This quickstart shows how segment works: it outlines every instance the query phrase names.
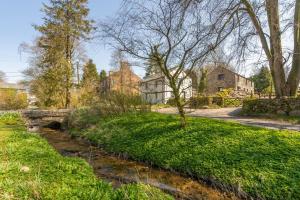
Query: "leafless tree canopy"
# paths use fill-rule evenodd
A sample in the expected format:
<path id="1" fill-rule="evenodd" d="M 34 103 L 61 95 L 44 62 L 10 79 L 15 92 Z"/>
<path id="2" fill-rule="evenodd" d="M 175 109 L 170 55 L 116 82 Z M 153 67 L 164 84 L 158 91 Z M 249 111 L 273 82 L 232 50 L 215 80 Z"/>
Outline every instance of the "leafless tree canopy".
<path id="1" fill-rule="evenodd" d="M 261 64 L 268 64 L 270 68 L 275 85 L 276 93 L 278 97 L 283 96 L 295 96 L 299 84 L 300 76 L 300 55 L 299 57 L 300 41 L 296 38 L 299 38 L 299 28 L 300 17 L 299 13 L 300 9 L 300 1 L 284 0 L 215 0 L 219 4 L 219 8 L 225 12 L 219 12 L 220 17 L 226 15 L 235 21 L 237 28 L 229 41 L 236 47 L 238 60 L 244 62 L 250 59 L 257 58 L 257 61 Z"/>
<path id="2" fill-rule="evenodd" d="M 153 59 L 167 78 L 175 96 L 179 101 L 180 95 L 180 87 L 184 79 L 177 80 L 182 71 L 187 72 L 186 77 L 195 66 L 203 62 L 209 53 L 215 49 L 231 32 L 235 27 L 233 21 L 226 19 L 226 14 L 221 18 L 215 18 L 213 14 L 218 8 L 218 5 L 213 2 L 207 0 L 199 1 L 159 0 L 127 0 L 125 5 L 115 19 L 100 23 L 100 35 L 103 40 L 110 45 L 127 53 L 136 58 L 146 60 Z M 183 106 L 178 101 L 178 105 L 179 112 L 183 112 Z"/>

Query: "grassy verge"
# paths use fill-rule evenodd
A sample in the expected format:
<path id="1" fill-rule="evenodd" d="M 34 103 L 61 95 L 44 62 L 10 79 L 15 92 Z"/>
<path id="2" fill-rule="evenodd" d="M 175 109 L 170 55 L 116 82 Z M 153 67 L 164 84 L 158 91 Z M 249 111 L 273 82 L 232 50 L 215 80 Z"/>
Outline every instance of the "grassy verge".
<path id="1" fill-rule="evenodd" d="M 300 199 L 300 135 L 298 132 L 286 131 L 278 131 L 246 126 L 234 123 L 202 118 L 188 118 L 189 126 L 185 129 L 179 129 L 178 124 L 178 120 L 176 116 L 164 115 L 155 113 L 141 114 L 128 114 L 117 117 L 106 118 L 96 117 L 84 117 L 89 114 L 83 111 L 83 114 L 78 113 L 73 115 L 73 122 L 75 122 L 73 126 L 72 134 L 84 137 L 100 145 L 110 152 L 125 154 L 136 160 L 145 161 L 164 168 L 175 170 L 188 174 L 195 177 L 211 180 L 221 183 L 225 186 L 233 186 L 239 192 L 245 192 L 253 197 L 268 199 Z"/>
<path id="2" fill-rule="evenodd" d="M 137 184 L 125 185 L 119 189 L 114 190 L 111 185 L 96 178 L 91 168 L 84 160 L 76 158 L 71 158 L 63 157 L 56 152 L 45 140 L 38 136 L 26 132 L 22 121 L 17 114 L 5 114 L 0 117 L 0 199 L 54 199 L 58 200 L 63 199 L 117 199 L 134 199 L 138 200 L 143 199 L 172 199 L 170 196 L 166 195 L 157 189 L 144 185 Z"/>

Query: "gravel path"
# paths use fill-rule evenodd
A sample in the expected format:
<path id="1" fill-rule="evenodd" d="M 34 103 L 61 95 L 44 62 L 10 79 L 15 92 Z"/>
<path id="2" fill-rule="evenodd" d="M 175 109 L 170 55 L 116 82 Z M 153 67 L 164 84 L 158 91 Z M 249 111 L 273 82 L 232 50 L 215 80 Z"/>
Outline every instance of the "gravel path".
<path id="1" fill-rule="evenodd" d="M 204 117 L 218 119 L 229 121 L 233 121 L 238 122 L 242 124 L 248 125 L 255 126 L 263 127 L 271 129 L 277 129 L 281 130 L 284 129 L 291 130 L 300 131 L 300 124 L 293 124 L 288 122 L 278 121 L 266 119 L 255 118 L 249 117 L 239 116 L 235 115 L 238 114 L 241 110 L 241 108 L 222 108 L 220 109 L 186 109 L 187 115 L 197 117 Z M 165 108 L 157 110 L 155 111 L 157 112 L 167 114 L 177 114 L 177 109 L 172 107 L 170 108 Z"/>

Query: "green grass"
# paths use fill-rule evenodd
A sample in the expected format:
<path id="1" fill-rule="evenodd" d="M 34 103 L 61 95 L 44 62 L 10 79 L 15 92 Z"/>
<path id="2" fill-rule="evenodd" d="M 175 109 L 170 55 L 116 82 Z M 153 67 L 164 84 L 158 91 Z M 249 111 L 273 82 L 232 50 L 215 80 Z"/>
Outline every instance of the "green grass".
<path id="1" fill-rule="evenodd" d="M 96 178 L 91 167 L 83 160 L 78 158 L 70 158 L 61 156 L 43 139 L 39 136 L 26 132 L 23 122 L 17 114 L 5 114 L 0 117 L 0 200 L 17 199 L 53 199 L 57 200 L 74 199 L 78 199 L 82 200 L 89 199 L 113 199 L 117 200 L 126 199 L 134 199 L 138 200 L 143 199 L 173 199 L 169 196 L 156 189 L 142 184 L 123 185 L 120 189 L 114 190 L 110 184 Z"/>
<path id="2" fill-rule="evenodd" d="M 77 126 L 84 125 L 83 129 L 74 127 L 71 133 L 77 136 L 81 136 L 99 144 L 109 152 L 120 153 L 127 155 L 136 160 L 145 161 L 164 168 L 175 170 L 195 176 L 199 178 L 212 179 L 217 181 L 225 185 L 229 185 L 239 189 L 254 197 L 260 197 L 266 199 L 300 199 L 300 136 L 299 132 L 270 130 L 256 127 L 251 127 L 229 122 L 200 118 L 188 118 L 188 127 L 185 129 L 179 129 L 177 116 L 164 115 L 155 113 L 150 113 L 146 114 L 128 114 L 117 117 L 105 118 L 93 116 L 93 124 L 85 120 L 81 125 L 81 120 L 76 121 Z"/>

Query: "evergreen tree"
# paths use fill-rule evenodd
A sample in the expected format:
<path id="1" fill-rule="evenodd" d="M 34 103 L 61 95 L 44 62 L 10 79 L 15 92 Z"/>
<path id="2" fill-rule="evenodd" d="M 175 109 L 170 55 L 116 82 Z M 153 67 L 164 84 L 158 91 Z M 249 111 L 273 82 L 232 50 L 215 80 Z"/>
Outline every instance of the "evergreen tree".
<path id="1" fill-rule="evenodd" d="M 97 71 L 96 66 L 91 59 L 84 65 L 83 71 L 83 75 L 81 83 L 81 88 L 82 90 L 81 94 L 80 101 L 82 105 L 91 105 L 98 96 L 99 82 L 99 76 Z"/>
<path id="2" fill-rule="evenodd" d="M 100 78 L 100 82 L 101 82 L 106 79 L 107 75 L 107 74 L 105 70 L 101 70 L 99 77 Z"/>
<path id="3" fill-rule="evenodd" d="M 207 69 L 201 68 L 201 76 L 198 89 L 198 93 L 201 95 L 203 95 L 205 93 L 207 86 L 207 73 L 208 73 Z"/>
<path id="4" fill-rule="evenodd" d="M 254 83 L 255 90 L 259 95 L 264 94 L 269 94 L 273 91 L 271 91 L 272 85 L 272 77 L 270 71 L 268 67 L 262 67 L 257 74 L 256 74 L 251 78 Z"/>
<path id="5" fill-rule="evenodd" d="M 59 68 L 58 73 L 53 72 L 53 76 L 61 82 L 63 88 L 59 88 L 59 93 L 64 96 L 64 107 L 69 107 L 71 102 L 71 94 L 70 90 L 73 86 L 74 62 L 74 55 L 76 51 L 76 48 L 79 42 L 84 39 L 88 39 L 89 34 L 92 29 L 92 25 L 93 21 L 89 20 L 88 17 L 89 10 L 87 7 L 87 0 L 63 0 L 65 1 L 50 0 L 49 5 L 44 4 L 43 11 L 45 15 L 43 24 L 35 27 L 41 34 L 41 37 L 38 44 L 43 51 L 44 54 L 39 65 L 40 66 L 45 69 Z M 48 82 L 52 79 L 44 79 Z"/>
<path id="6" fill-rule="evenodd" d="M 96 66 L 93 62 L 94 61 L 90 59 L 86 64 L 83 69 L 83 72 L 82 83 L 81 83 L 83 87 L 88 87 L 92 86 L 93 87 L 98 85 L 99 80 L 99 76 L 97 71 Z"/>
<path id="7" fill-rule="evenodd" d="M 145 77 L 147 77 L 154 74 L 161 72 L 161 70 L 158 64 L 157 65 L 156 56 L 153 51 L 149 56 L 149 58 L 147 62 L 146 63 L 146 72 Z M 161 57 L 159 54 L 158 57 Z"/>

